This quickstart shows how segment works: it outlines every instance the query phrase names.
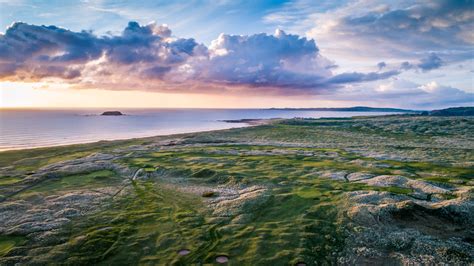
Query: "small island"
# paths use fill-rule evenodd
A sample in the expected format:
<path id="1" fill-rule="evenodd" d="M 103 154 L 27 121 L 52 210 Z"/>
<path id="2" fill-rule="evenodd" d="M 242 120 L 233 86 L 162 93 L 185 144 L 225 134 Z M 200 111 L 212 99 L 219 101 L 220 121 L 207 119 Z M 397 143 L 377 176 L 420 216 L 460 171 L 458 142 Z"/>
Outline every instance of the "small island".
<path id="1" fill-rule="evenodd" d="M 106 111 L 101 114 L 103 116 L 120 116 L 125 115 L 119 111 Z"/>

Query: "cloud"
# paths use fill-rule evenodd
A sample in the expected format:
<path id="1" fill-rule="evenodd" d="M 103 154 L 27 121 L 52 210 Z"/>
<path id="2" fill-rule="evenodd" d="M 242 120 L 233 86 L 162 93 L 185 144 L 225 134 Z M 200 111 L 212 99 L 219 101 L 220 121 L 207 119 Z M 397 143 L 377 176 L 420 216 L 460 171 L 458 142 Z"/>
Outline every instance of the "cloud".
<path id="1" fill-rule="evenodd" d="M 442 59 L 435 54 L 436 53 L 431 53 L 430 55 L 426 57 L 421 59 L 419 65 L 418 63 L 418 67 L 424 71 L 427 71 L 439 68 L 440 67 L 444 64 L 443 63 Z"/>
<path id="2" fill-rule="evenodd" d="M 283 31 L 277 30 L 274 35 L 260 34 L 246 36 L 222 34 L 209 46 L 209 59 L 204 65 L 206 69 L 202 70 L 198 78 L 204 81 L 238 85 L 246 85 L 260 87 L 264 86 L 309 88 L 319 86 L 321 81 L 331 76 L 331 72 L 327 67 L 333 64 L 329 60 L 321 56 L 315 42 L 295 35 L 287 34 Z"/>
<path id="3" fill-rule="evenodd" d="M 42 63 L 59 63 L 63 62 L 72 63 L 81 63 L 98 57 L 101 53 L 102 49 L 92 34 L 88 32 L 73 32 L 53 26 L 36 26 L 23 23 L 15 23 L 8 28 L 4 36 L 1 36 L 0 43 L 0 56 L 3 64 L 6 60 L 15 61 L 20 64 L 32 59 Z"/>
<path id="4" fill-rule="evenodd" d="M 420 70 L 423 72 L 427 72 L 431 70 L 437 69 L 445 65 L 445 63 L 436 53 L 432 53 L 420 59 L 419 59 L 418 63 L 411 63 L 407 61 L 401 63 L 399 69 L 403 71 L 410 70 L 416 70 L 416 71 Z"/>
<path id="5" fill-rule="evenodd" d="M 121 35 L 102 39 L 101 40 L 105 45 L 105 53 L 110 62 L 121 64 L 129 64 L 148 63 L 170 65 L 183 62 L 187 57 L 192 55 L 194 49 L 198 44 L 192 39 L 170 39 L 171 35 L 171 30 L 165 26 L 159 26 L 155 24 L 150 24 L 145 26 L 141 26 L 136 22 L 130 22 Z"/>
<path id="6" fill-rule="evenodd" d="M 95 69 L 101 69 L 97 73 L 112 72 L 114 67 L 130 66 L 130 69 L 138 75 L 143 74 L 150 77 L 155 73 L 160 76 L 172 66 L 184 62 L 186 58 L 192 56 L 194 49 L 198 44 L 192 39 L 177 39 L 171 38 L 171 31 L 165 26 L 160 26 L 153 24 L 142 26 L 135 22 L 130 22 L 120 36 L 107 36 L 99 37 L 87 31 L 74 32 L 54 26 L 39 26 L 18 22 L 9 27 L 4 35 L 0 36 L 0 75 L 4 78 L 27 80 L 33 80 L 51 77 L 56 77 L 66 79 L 72 79 L 81 77 L 91 63 Z"/>
<path id="7" fill-rule="evenodd" d="M 444 58 L 433 52 L 416 61 L 406 61 L 398 65 L 379 61 L 377 71 L 364 73 L 355 71 L 339 73 L 334 72 L 335 62 L 323 56 L 314 40 L 278 30 L 273 34 L 234 35 L 222 34 L 208 47 L 190 38 L 177 38 L 167 26 L 154 24 L 142 25 L 131 21 L 120 34 L 99 36 L 87 31 L 75 32 L 54 26 L 38 26 L 15 22 L 0 38 L 0 79 L 10 81 L 34 81 L 56 79 L 78 88 L 95 88 L 113 90 L 143 90 L 167 92 L 258 94 L 276 93 L 281 96 L 308 95 L 318 95 L 319 99 L 359 103 L 393 105 L 394 101 L 400 106 L 426 108 L 473 104 L 473 93 L 438 84 L 434 81 L 421 85 L 398 78 L 402 72 L 410 69 L 423 72 L 439 68 L 445 64 Z"/>
<path id="8" fill-rule="evenodd" d="M 143 25 L 130 21 L 120 35 L 97 36 L 87 31 L 75 32 L 54 26 L 39 26 L 18 22 L 9 27 L 4 35 L 0 35 L 0 77 L 4 80 L 35 81 L 45 79 L 61 79 L 83 88 L 124 89 L 137 89 L 161 91 L 191 91 L 198 92 L 219 86 L 248 88 L 257 91 L 267 89 L 285 94 L 289 91 L 296 93 L 325 91 L 337 89 L 345 84 L 371 81 L 388 78 L 400 74 L 398 70 L 374 73 L 361 73 L 357 72 L 334 74 L 331 69 L 335 67 L 335 63 L 321 55 L 314 40 L 277 30 L 274 34 L 234 35 L 222 34 L 208 47 L 198 43 L 192 38 L 176 38 L 167 26 L 154 23 Z"/>
<path id="9" fill-rule="evenodd" d="M 403 62 L 400 65 L 400 69 L 403 70 L 409 70 L 415 67 L 415 66 L 410 63 L 407 61 Z"/>
<path id="10" fill-rule="evenodd" d="M 390 78 L 391 77 L 400 74 L 400 71 L 396 70 L 393 70 L 384 72 L 380 73 L 378 72 L 362 73 L 355 72 L 349 73 L 345 73 L 337 75 L 333 77 L 328 80 L 328 83 L 335 84 L 344 84 L 351 83 L 366 82 L 373 81 Z"/>
<path id="11" fill-rule="evenodd" d="M 379 62 L 377 65 L 379 71 L 386 67 L 388 65 L 384 62 Z"/>
<path id="12" fill-rule="evenodd" d="M 432 52 L 445 59 L 447 63 L 461 61 L 472 58 L 474 35 L 471 30 L 474 26 L 474 15 L 473 2 L 469 0 L 449 1 L 451 0 L 429 1 L 431 2 L 413 0 L 395 1 L 389 2 L 377 0 L 353 1 L 327 12 L 310 14 L 305 18 L 298 18 L 295 23 L 303 23 L 310 27 L 307 31 L 307 35 L 326 45 L 322 47 L 329 54 L 349 55 L 353 57 L 378 58 L 382 57 L 389 58 L 398 58 L 402 57 L 414 59 L 422 54 L 428 55 Z"/>
<path id="13" fill-rule="evenodd" d="M 369 104 L 376 103 L 381 106 L 392 106 L 396 105 L 400 107 L 409 108 L 427 109 L 438 108 L 443 108 L 453 106 L 472 106 L 474 99 L 474 93 L 465 91 L 448 86 L 441 85 L 434 81 L 423 84 L 419 84 L 403 79 L 392 79 L 387 81 L 379 81 L 368 86 L 365 84 L 361 84 L 353 86 L 349 86 L 342 89 L 336 94 L 326 96 L 327 99 L 350 102 L 354 101 L 360 104 Z"/>

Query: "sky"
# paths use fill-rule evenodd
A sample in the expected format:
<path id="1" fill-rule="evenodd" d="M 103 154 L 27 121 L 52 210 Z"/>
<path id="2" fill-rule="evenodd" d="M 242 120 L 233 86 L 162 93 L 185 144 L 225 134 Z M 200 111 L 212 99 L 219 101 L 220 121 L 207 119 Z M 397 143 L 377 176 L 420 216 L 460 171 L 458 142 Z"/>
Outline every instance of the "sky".
<path id="1" fill-rule="evenodd" d="M 351 1 L 332 0 L 254 1 L 227 0 L 191 1 L 128 1 L 90 0 L 74 1 L 0 0 L 0 107 L 182 107 L 196 108 L 336 107 L 351 106 L 396 107 L 425 110 L 457 106 L 474 106 L 474 0 L 404 1 L 357 0 Z"/>

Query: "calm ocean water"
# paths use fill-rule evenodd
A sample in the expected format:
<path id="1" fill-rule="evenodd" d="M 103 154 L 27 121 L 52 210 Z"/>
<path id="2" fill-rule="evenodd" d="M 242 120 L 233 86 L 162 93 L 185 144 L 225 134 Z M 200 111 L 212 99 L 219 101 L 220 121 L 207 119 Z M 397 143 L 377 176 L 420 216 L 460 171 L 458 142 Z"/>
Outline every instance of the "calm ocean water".
<path id="1" fill-rule="evenodd" d="M 346 117 L 364 115 L 378 115 L 387 113 L 369 112 L 332 112 L 310 111 L 273 110 L 255 109 L 121 109 L 125 116 L 99 116 L 105 110 L 99 109 L 77 109 L 73 110 L 0 110 L 0 150 L 18 149 L 92 142 L 102 140 L 110 140 L 171 134 L 202 131 L 247 126 L 243 123 L 226 123 L 219 120 L 307 117 L 315 118 L 326 117 Z"/>

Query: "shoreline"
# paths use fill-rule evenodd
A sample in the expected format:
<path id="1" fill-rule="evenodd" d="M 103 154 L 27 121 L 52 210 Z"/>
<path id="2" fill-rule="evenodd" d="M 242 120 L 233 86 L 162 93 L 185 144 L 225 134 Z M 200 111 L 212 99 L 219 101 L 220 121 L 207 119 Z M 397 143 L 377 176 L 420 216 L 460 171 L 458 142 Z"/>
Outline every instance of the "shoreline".
<path id="1" fill-rule="evenodd" d="M 227 128 L 217 129 L 202 130 L 181 132 L 166 134 L 155 134 L 144 136 L 130 137 L 111 139 L 107 139 L 88 141 L 73 141 L 68 143 L 64 143 L 49 145 L 42 145 L 27 147 L 16 147 L 4 149 L 0 149 L 0 154 L 8 152 L 23 151 L 39 149 L 57 148 L 62 147 L 68 147 L 80 145 L 92 145 L 100 143 L 127 141 L 139 140 L 143 139 L 159 137 L 169 137 L 188 134 L 208 132 L 229 130 L 230 129 L 251 127 L 270 124 L 279 121 L 289 119 L 297 119 L 300 117 L 296 117 L 292 118 L 269 118 L 241 119 L 215 120 L 221 122 L 228 124 L 240 124 L 240 126 L 232 126 Z M 313 119 L 320 120 L 318 119 L 345 118 L 351 118 L 359 116 L 354 116 L 346 117 L 342 116 L 340 117 L 330 117 L 308 118 L 309 119 Z M 375 115 L 370 117 L 376 117 L 385 116 L 387 115 Z"/>
<path id="2" fill-rule="evenodd" d="M 91 115 L 72 112 L 61 113 L 50 115 L 39 114 L 38 120 L 34 120 L 36 113 L 5 116 L 5 120 L 1 119 L 5 126 L 4 133 L 0 139 L 0 152 L 29 149 L 92 143 L 102 141 L 109 141 L 142 138 L 175 134 L 191 133 L 264 124 L 279 119 L 290 119 L 298 117 L 318 118 L 327 117 L 344 117 L 386 115 L 390 113 L 358 112 L 343 112 L 304 114 L 306 113 L 259 113 L 247 112 L 241 113 L 199 113 L 187 112 L 170 113 L 171 117 L 166 113 L 156 113 L 156 119 L 153 113 L 131 113 L 127 112 L 123 119 L 101 118 L 96 121 L 85 120 L 76 116 L 87 116 Z M 139 115 L 137 119 L 126 118 L 135 115 Z M 74 118 L 68 119 L 73 114 Z M 179 120 L 174 122 L 174 117 Z M 183 120 L 183 116 L 188 117 Z M 75 124 L 76 120 L 79 124 Z"/>
<path id="3" fill-rule="evenodd" d="M 285 118 L 251 118 L 220 120 L 216 120 L 217 122 L 221 122 L 234 125 L 237 124 L 241 124 L 238 126 L 231 126 L 227 128 L 221 128 L 201 130 L 181 132 L 172 133 L 156 134 L 145 135 L 143 136 L 130 137 L 95 140 L 87 141 L 73 141 L 65 143 L 61 143 L 50 145 L 40 145 L 28 147 L 16 147 L 8 148 L 4 149 L 0 148 L 0 153 L 15 151 L 38 149 L 73 146 L 74 145 L 85 145 L 98 143 L 103 142 L 126 141 L 136 140 L 150 138 L 158 137 L 173 136 L 185 134 L 208 132 L 226 130 L 237 128 L 241 128 L 248 127 L 264 125 L 283 120 L 292 119 L 313 119 L 317 120 L 324 119 L 355 118 L 365 116 L 341 116 L 339 117 L 330 117 L 308 118 L 301 117 Z M 391 114 L 387 113 L 388 114 L 371 115 L 368 117 L 374 117 L 393 116 L 402 115 L 404 114 L 396 113 Z"/>
<path id="4" fill-rule="evenodd" d="M 245 124 L 253 126 L 258 125 L 262 125 L 269 124 L 276 121 L 283 120 L 283 118 L 270 118 L 268 119 L 239 119 L 223 120 L 219 120 L 217 121 L 228 123 L 245 123 Z"/>
<path id="5" fill-rule="evenodd" d="M 203 130 L 182 132 L 178 133 L 166 134 L 156 134 L 148 136 L 133 137 L 112 139 L 92 141 L 88 142 L 76 142 L 66 143 L 55 145 L 36 146 L 32 147 L 23 148 L 16 148 L 0 149 L 0 154 L 2 153 L 20 151 L 24 151 L 38 149 L 58 148 L 61 147 L 63 148 L 80 145 L 91 145 L 100 143 L 113 142 L 118 142 L 122 141 L 124 142 L 159 137 L 170 137 L 188 134 L 199 133 L 211 132 L 216 131 L 222 131 L 232 129 L 249 127 L 268 124 L 278 119 L 250 119 L 254 122 L 249 123 L 243 122 L 228 122 L 233 120 L 221 121 L 231 124 L 243 123 L 241 126 L 233 126 L 228 128 L 218 129 Z M 244 118 L 240 120 L 245 120 Z M 258 120 L 260 122 L 255 122 Z"/>

